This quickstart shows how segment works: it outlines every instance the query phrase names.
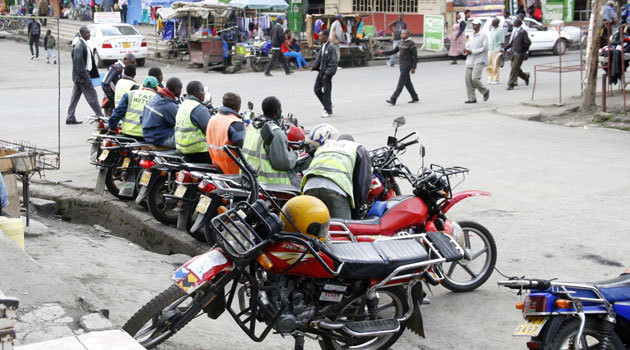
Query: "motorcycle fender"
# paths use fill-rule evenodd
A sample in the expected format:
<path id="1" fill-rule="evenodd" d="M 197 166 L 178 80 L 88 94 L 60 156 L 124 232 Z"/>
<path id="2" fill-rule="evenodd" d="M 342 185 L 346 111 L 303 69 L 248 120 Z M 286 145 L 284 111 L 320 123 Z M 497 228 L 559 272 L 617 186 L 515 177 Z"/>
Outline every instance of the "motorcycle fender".
<path id="1" fill-rule="evenodd" d="M 148 187 L 146 186 L 142 186 L 141 184 L 140 189 L 140 190 L 135 200 L 136 203 L 139 204 L 147 197 L 148 193 Z"/>
<path id="2" fill-rule="evenodd" d="M 105 185 L 105 181 L 107 169 L 105 168 L 100 168 L 98 172 L 95 189 L 96 194 L 98 195 L 102 195 L 104 191 Z"/>
<path id="3" fill-rule="evenodd" d="M 196 218 L 196 219 L 192 226 L 190 230 L 191 233 L 195 233 L 201 228 L 202 228 L 207 220 L 206 221 L 206 216 L 210 217 L 209 216 L 211 215 L 201 214 L 199 214 Z"/>
<path id="4" fill-rule="evenodd" d="M 171 280 L 189 295 L 206 283 L 210 281 L 221 272 L 233 270 L 234 266 L 233 262 L 226 256 L 220 248 L 215 248 L 205 253 L 197 256 L 190 260 L 173 273 Z"/>
<path id="5" fill-rule="evenodd" d="M 545 324 L 543 329 L 541 333 L 537 338 L 544 344 L 551 344 L 554 337 L 559 330 L 561 326 L 569 317 L 564 315 L 555 316 L 550 318 L 548 322 Z M 543 346 L 542 350 L 546 350 L 548 348 L 545 346 Z"/>
<path id="6" fill-rule="evenodd" d="M 423 322 L 420 307 L 424 298 L 424 294 L 421 283 L 417 283 L 412 287 L 413 311 L 410 317 L 406 322 L 407 328 L 419 336 L 423 338 L 425 337 L 423 326 Z"/>
<path id="7" fill-rule="evenodd" d="M 464 191 L 453 194 L 452 198 L 446 201 L 442 204 L 441 209 L 443 213 L 447 213 L 453 206 L 464 199 L 471 197 L 478 196 L 493 196 L 490 192 L 475 190 L 468 191 Z"/>

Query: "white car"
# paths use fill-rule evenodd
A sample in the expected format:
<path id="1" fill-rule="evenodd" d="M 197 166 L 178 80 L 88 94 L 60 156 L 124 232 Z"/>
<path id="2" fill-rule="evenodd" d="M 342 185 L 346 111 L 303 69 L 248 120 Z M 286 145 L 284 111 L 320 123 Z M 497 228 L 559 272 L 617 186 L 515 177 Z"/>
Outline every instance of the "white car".
<path id="1" fill-rule="evenodd" d="M 143 66 L 149 53 L 146 39 L 131 25 L 123 23 L 100 23 L 87 25 L 91 33 L 91 37 L 88 43 L 94 55 L 94 58 L 98 67 L 104 67 L 106 62 L 121 59 L 128 53 L 134 54 L 136 58 L 136 65 Z"/>

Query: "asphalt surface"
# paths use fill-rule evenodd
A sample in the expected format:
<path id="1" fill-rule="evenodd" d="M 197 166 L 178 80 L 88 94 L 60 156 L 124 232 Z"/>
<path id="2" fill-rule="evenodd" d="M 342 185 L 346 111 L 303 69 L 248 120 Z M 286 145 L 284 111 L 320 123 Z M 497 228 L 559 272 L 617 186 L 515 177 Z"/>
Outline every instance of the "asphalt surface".
<path id="1" fill-rule="evenodd" d="M 506 84 L 491 86 L 490 101 L 465 106 L 464 64 L 452 66 L 445 62 L 421 63 L 413 79 L 421 100 L 419 104 L 408 105 L 406 91 L 399 100 L 401 104 L 391 108 L 385 103 L 396 83 L 398 69 L 385 66 L 340 70 L 333 80 L 334 118 L 326 120 L 343 132 L 351 132 L 357 141 L 371 148 L 384 145 L 394 118 L 404 114 L 408 122 L 398 133 L 417 131 L 427 150 L 425 162 L 469 167 L 472 172 L 456 190 L 479 189 L 492 192 L 494 197 L 477 197 L 458 204 L 449 214 L 454 219 L 476 221 L 485 225 L 494 235 L 499 252 L 497 266 L 505 274 L 577 281 L 592 281 L 615 277 L 629 264 L 627 236 L 630 226 L 626 219 L 630 201 L 630 134 L 619 130 L 592 128 L 571 128 L 527 121 L 495 113 L 498 107 L 516 106 L 531 99 L 531 87 L 520 86 L 513 91 L 505 91 Z M 393 349 L 505 349 L 522 347 L 525 339 L 510 336 L 521 318 L 514 305 L 520 298 L 509 291 L 497 288 L 496 281 L 504 278 L 496 273 L 474 293 L 453 294 L 442 287 L 434 287 L 430 296 L 432 303 L 423 309 L 426 340 L 406 332 Z M 0 95 L 3 108 L 0 139 L 25 139 L 42 147 L 55 148 L 57 140 L 57 75 L 55 67 L 42 61 L 30 61 L 27 45 L 0 40 L 0 50 L 5 54 Z M 275 95 L 283 102 L 283 111 L 295 114 L 308 129 L 319 122 L 322 109 L 312 92 L 315 73 L 299 72 L 287 77 L 278 69 L 271 79 L 255 73 L 224 75 L 164 67 L 164 77 L 178 76 L 185 82 L 196 79 L 208 85 L 217 103 L 224 92 L 235 91 L 258 107 L 264 96 Z M 85 141 L 92 131 L 91 125 L 61 126 L 61 171 L 45 173 L 47 179 L 81 187 L 93 187 L 96 171 L 88 164 L 89 148 Z M 165 348 L 183 349 L 253 347 L 253 343 L 224 316 L 218 322 L 199 318 L 172 339 Z M 168 286 L 169 272 L 153 275 L 153 283 L 126 281 L 130 288 L 101 292 L 105 299 L 117 305 L 111 319 L 118 326 L 153 295 Z M 558 77 L 548 74 L 539 76 L 536 94 L 545 105 L 556 102 Z M 71 89 L 69 53 L 62 55 L 61 108 L 63 122 Z M 563 76 L 563 96 L 579 95 L 579 73 Z M 274 335 L 273 340 L 255 346 L 262 349 L 290 348 L 290 342 L 282 342 Z M 554 56 L 535 56 L 525 63 L 524 70 L 531 71 L 534 64 L 555 61 Z M 403 156 L 412 169 L 422 165 L 415 147 Z M 79 104 L 78 117 L 92 114 L 83 99 Z M 138 260 L 137 269 L 152 269 L 154 260 Z M 110 249 L 95 257 L 109 259 L 123 253 Z M 502 69 L 501 81 L 506 82 L 509 69 Z M 309 348 L 317 348 L 313 341 L 306 341 Z M 147 73 L 145 68 L 138 71 L 141 78 Z"/>

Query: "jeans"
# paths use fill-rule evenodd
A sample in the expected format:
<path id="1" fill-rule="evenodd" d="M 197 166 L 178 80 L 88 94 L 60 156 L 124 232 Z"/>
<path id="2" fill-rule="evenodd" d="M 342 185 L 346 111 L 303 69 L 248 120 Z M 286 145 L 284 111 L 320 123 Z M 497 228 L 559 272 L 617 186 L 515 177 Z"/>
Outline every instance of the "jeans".
<path id="1" fill-rule="evenodd" d="M 281 51 L 282 50 L 278 49 L 272 48 L 272 56 L 265 70 L 265 74 L 269 74 L 271 72 L 270 71 L 277 61 L 279 61 L 282 65 L 284 69 L 286 74 L 289 74 L 290 70 L 288 64 L 288 63 L 284 55 Z"/>
<path id="2" fill-rule="evenodd" d="M 307 65 L 307 63 L 306 61 L 300 52 L 288 52 L 284 53 L 285 58 L 286 57 L 295 58 L 297 63 L 298 68 L 300 69 Z"/>
<path id="3" fill-rule="evenodd" d="M 399 53 L 395 53 L 397 54 L 392 54 L 389 61 L 390 65 L 394 65 L 395 64 L 395 60 Z M 400 41 L 401 40 L 394 40 L 392 49 L 395 49 L 398 45 Z"/>
<path id="4" fill-rule="evenodd" d="M 8 196 L 8 192 L 2 176 L 0 173 L 0 212 L 2 212 L 2 208 L 7 207 L 9 204 Z"/>
<path id="5" fill-rule="evenodd" d="M 401 93 L 403 88 L 406 88 L 410 95 L 413 100 L 417 100 L 418 96 L 416 91 L 411 80 L 410 72 L 413 67 L 400 67 L 400 74 L 397 86 L 391 98 L 394 103 L 398 98 Z"/>
<path id="6" fill-rule="evenodd" d="M 96 115 L 103 116 L 103 113 L 99 103 L 97 93 L 92 84 L 91 79 L 86 82 L 75 82 L 72 93 L 70 105 L 68 109 L 67 117 L 66 121 L 72 121 L 76 120 L 75 113 L 77 105 L 80 99 L 81 95 L 84 95 L 88 103 Z"/>
<path id="7" fill-rule="evenodd" d="M 121 8 L 121 19 L 122 23 L 126 23 L 127 19 L 127 13 L 128 5 L 122 5 Z"/>
<path id="8" fill-rule="evenodd" d="M 480 93 L 484 94 L 488 91 L 481 81 L 482 72 L 484 67 L 484 63 L 480 63 L 473 65 L 467 65 L 466 68 L 465 80 L 467 89 L 468 101 L 476 101 L 476 97 L 475 92 L 476 89 L 480 91 Z"/>
<path id="9" fill-rule="evenodd" d="M 30 35 L 29 40 L 29 45 L 30 51 L 32 56 L 39 57 L 39 45 L 40 35 Z M 34 52 L 33 46 L 35 46 L 35 50 Z"/>
<path id="10" fill-rule="evenodd" d="M 322 188 L 314 188 L 308 190 L 305 194 L 315 197 L 321 200 L 327 207 L 330 213 L 330 218 L 337 218 L 341 219 L 350 220 L 351 218 L 351 205 L 349 197 L 340 194 L 334 191 L 328 189 Z"/>
<path id="11" fill-rule="evenodd" d="M 332 76 L 319 72 L 314 86 L 314 91 L 316 95 L 322 104 L 324 108 L 327 113 L 332 114 L 331 92 L 332 90 L 332 81 L 331 83 Z"/>
<path id="12" fill-rule="evenodd" d="M 163 141 L 159 144 L 157 145 L 159 146 L 167 148 L 175 149 L 176 147 L 174 134 Z"/>

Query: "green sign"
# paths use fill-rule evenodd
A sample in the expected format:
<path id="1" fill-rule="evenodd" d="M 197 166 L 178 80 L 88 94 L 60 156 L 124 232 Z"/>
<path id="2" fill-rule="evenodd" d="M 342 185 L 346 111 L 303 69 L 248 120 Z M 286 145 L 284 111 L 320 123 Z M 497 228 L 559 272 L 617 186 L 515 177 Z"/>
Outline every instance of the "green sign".
<path id="1" fill-rule="evenodd" d="M 443 49 L 444 39 L 444 16 L 438 15 L 424 15 L 424 49 L 428 50 L 439 51 Z"/>
<path id="2" fill-rule="evenodd" d="M 302 23 L 303 19 L 302 14 L 302 0 L 292 0 L 289 4 L 288 13 L 288 17 L 289 21 L 288 25 L 290 30 L 294 33 L 302 32 Z"/>
<path id="3" fill-rule="evenodd" d="M 543 18 L 544 24 L 548 24 L 555 20 L 563 20 L 565 10 L 564 9 L 564 2 L 552 2 L 548 1 L 544 6 L 543 11 Z"/>
<path id="4" fill-rule="evenodd" d="M 573 22 L 574 20 L 574 16 L 575 0 L 564 0 L 564 22 Z"/>

